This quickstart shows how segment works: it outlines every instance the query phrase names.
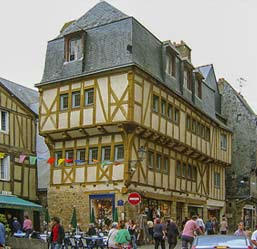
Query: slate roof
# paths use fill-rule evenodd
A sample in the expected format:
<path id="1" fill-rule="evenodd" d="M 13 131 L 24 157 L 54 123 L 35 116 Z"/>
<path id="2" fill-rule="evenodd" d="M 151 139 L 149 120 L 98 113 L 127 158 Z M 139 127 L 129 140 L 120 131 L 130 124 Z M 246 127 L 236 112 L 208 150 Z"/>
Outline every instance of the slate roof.
<path id="1" fill-rule="evenodd" d="M 70 33 L 72 33 L 81 30 L 81 28 L 86 29 L 88 29 L 106 24 L 114 22 L 128 17 L 128 16 L 108 3 L 104 1 L 102 1 L 97 4 L 81 17 L 77 20 L 73 22 L 64 29 L 63 29 L 58 37 L 61 37 Z"/>
<path id="2" fill-rule="evenodd" d="M 38 108 L 39 95 L 37 91 L 23 86 L 5 79 L 0 77 L 0 84 L 1 84 L 6 88 L 16 97 L 23 103 L 31 110 L 35 113 L 38 114 Z"/>

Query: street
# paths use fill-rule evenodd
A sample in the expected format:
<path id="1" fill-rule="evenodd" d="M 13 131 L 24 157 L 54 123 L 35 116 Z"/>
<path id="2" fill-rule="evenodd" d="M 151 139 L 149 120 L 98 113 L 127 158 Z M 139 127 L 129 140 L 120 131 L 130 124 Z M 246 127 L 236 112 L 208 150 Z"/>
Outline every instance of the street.
<path id="1" fill-rule="evenodd" d="M 151 244 L 148 244 L 144 245 L 138 246 L 139 249 L 153 249 L 154 248 L 154 244 L 150 245 Z M 176 247 L 174 248 L 177 249 L 181 249 L 181 240 L 179 239 Z M 168 249 L 168 244 L 166 239 L 165 248 Z M 159 248 L 161 249 L 160 245 Z"/>

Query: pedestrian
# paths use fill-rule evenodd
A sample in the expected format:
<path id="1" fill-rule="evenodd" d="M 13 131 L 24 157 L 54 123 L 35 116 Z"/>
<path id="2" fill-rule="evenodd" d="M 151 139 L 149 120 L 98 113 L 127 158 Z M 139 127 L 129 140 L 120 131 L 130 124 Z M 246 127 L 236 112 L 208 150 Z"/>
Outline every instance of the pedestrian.
<path id="1" fill-rule="evenodd" d="M 202 234 L 202 232 L 200 228 L 197 224 L 196 222 L 197 218 L 198 217 L 194 215 L 191 219 L 187 221 L 184 227 L 181 238 L 182 240 L 182 248 L 184 249 L 188 249 L 188 245 L 189 243 L 189 248 L 191 249 L 192 244 L 195 236 L 195 232 L 200 232 L 198 233 Z"/>
<path id="2" fill-rule="evenodd" d="M 202 218 L 199 214 L 197 214 L 197 218 L 196 222 L 199 228 L 201 229 L 203 235 L 204 232 L 205 234 L 205 225 Z"/>
<path id="3" fill-rule="evenodd" d="M 118 232 L 118 224 L 117 222 L 113 222 L 112 224 L 112 228 L 110 230 L 108 234 L 107 243 L 107 247 L 111 249 L 118 248 L 118 246 L 116 244 L 115 239 Z"/>
<path id="4" fill-rule="evenodd" d="M 16 217 L 13 217 L 13 221 L 12 225 L 13 229 L 13 233 L 17 233 L 21 232 L 21 225 L 19 221 L 18 221 Z"/>
<path id="5" fill-rule="evenodd" d="M 220 225 L 220 234 L 226 235 L 227 233 L 228 228 L 228 224 L 225 217 L 223 217 L 221 222 Z"/>
<path id="6" fill-rule="evenodd" d="M 253 233 L 251 237 L 251 241 L 254 246 L 254 249 L 256 249 L 257 247 L 257 227 L 256 225 L 256 229 Z"/>
<path id="7" fill-rule="evenodd" d="M 179 234 L 178 228 L 176 224 L 175 223 L 171 218 L 169 221 L 168 219 L 167 226 L 167 240 L 168 238 L 169 249 L 174 249 L 176 247 L 177 243 L 177 238 Z"/>
<path id="8" fill-rule="evenodd" d="M 97 234 L 97 230 L 92 222 L 91 224 L 90 222 L 89 227 L 89 228 L 87 232 L 87 235 L 92 236 L 98 235 Z"/>
<path id="9" fill-rule="evenodd" d="M 133 249 L 137 249 L 136 239 L 137 239 L 136 229 L 136 225 L 134 221 L 133 220 L 129 220 L 128 225 L 128 230 L 130 234 L 132 246 Z"/>
<path id="10" fill-rule="evenodd" d="M 239 222 L 238 227 L 239 228 L 235 231 L 234 235 L 239 236 L 246 236 L 246 234 L 244 230 L 244 223 L 243 222 Z"/>
<path id="11" fill-rule="evenodd" d="M 213 235 L 214 233 L 214 229 L 213 224 L 211 218 L 209 218 L 207 222 L 205 224 L 205 228 L 207 235 Z"/>
<path id="12" fill-rule="evenodd" d="M 28 236 L 32 233 L 33 229 L 32 222 L 29 217 L 28 215 L 24 215 L 23 230 L 26 234 L 25 237 L 28 238 L 30 237 Z"/>
<path id="13" fill-rule="evenodd" d="M 12 224 L 13 222 L 12 214 L 8 213 L 6 217 L 8 226 L 10 230 L 10 233 L 13 234 L 14 233 Z"/>
<path id="14" fill-rule="evenodd" d="M 62 248 L 62 244 L 65 236 L 64 229 L 60 224 L 60 219 L 58 217 L 54 217 L 51 219 L 52 225 L 51 233 L 50 237 L 51 249 L 60 249 Z"/>
<path id="15" fill-rule="evenodd" d="M 153 230 L 154 224 L 152 220 L 148 220 L 147 223 L 148 232 L 149 236 L 149 243 L 152 244 L 154 243 L 153 236 Z"/>
<path id="16" fill-rule="evenodd" d="M 219 224 L 216 217 L 214 217 L 216 216 L 212 217 L 212 221 L 214 234 L 218 234 L 219 230 Z"/>
<path id="17" fill-rule="evenodd" d="M 5 245 L 5 234 L 6 232 L 4 224 L 0 222 L 0 249 L 3 249 Z"/>
<path id="18" fill-rule="evenodd" d="M 158 249 L 160 243 L 162 249 L 165 249 L 165 238 L 166 236 L 165 231 L 163 225 L 162 223 L 161 225 L 161 222 L 159 218 L 156 218 L 155 221 L 155 223 L 153 231 L 153 235 L 155 242 L 155 249 Z"/>
<path id="19" fill-rule="evenodd" d="M 119 246 L 120 247 L 124 247 L 122 246 L 129 247 L 130 247 L 130 243 L 131 239 L 129 232 L 125 227 L 125 223 L 123 222 L 120 223 L 120 228 L 117 233 L 115 237 L 115 241 Z"/>
<path id="20" fill-rule="evenodd" d="M 181 231 L 183 231 L 185 225 L 188 220 L 189 220 L 188 217 L 184 217 L 186 218 L 182 221 L 181 226 Z"/>

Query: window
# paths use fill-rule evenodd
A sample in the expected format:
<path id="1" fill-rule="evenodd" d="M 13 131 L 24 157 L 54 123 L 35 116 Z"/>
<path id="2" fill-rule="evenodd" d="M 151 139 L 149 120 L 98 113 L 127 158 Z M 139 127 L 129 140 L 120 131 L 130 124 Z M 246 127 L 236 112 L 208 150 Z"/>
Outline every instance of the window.
<path id="1" fill-rule="evenodd" d="M 176 60 L 175 56 L 171 55 L 172 54 L 167 54 L 166 59 L 166 73 L 171 76 L 175 77 L 176 75 Z"/>
<path id="2" fill-rule="evenodd" d="M 82 42 L 81 37 L 74 37 L 76 38 L 72 38 L 68 40 L 68 48 L 69 46 L 68 55 L 68 61 L 74 61 L 79 59 L 82 58 Z"/>
<path id="3" fill-rule="evenodd" d="M 198 79 L 196 80 L 197 84 L 197 97 L 201 99 L 202 97 L 202 83 L 200 79 Z"/>
<path id="4" fill-rule="evenodd" d="M 75 108 L 80 107 L 80 91 L 75 91 L 77 92 L 73 92 L 72 95 L 72 108 Z"/>
<path id="5" fill-rule="evenodd" d="M 0 131 L 8 132 L 9 128 L 8 112 L 0 110 Z"/>
<path id="6" fill-rule="evenodd" d="M 183 163 L 182 168 L 182 177 L 186 178 L 187 176 L 187 164 L 185 163 Z"/>
<path id="7" fill-rule="evenodd" d="M 192 132 L 195 133 L 196 133 L 196 120 L 194 119 L 192 119 Z"/>
<path id="8" fill-rule="evenodd" d="M 155 95 L 153 95 L 153 111 L 158 112 L 159 112 L 159 97 Z"/>
<path id="9" fill-rule="evenodd" d="M 161 114 L 166 116 L 166 102 L 163 98 L 161 101 Z"/>
<path id="10" fill-rule="evenodd" d="M 78 160 L 76 164 L 79 165 L 83 164 L 85 162 L 85 158 L 86 152 L 85 154 L 85 149 L 81 149 L 77 150 L 77 160 Z"/>
<path id="11" fill-rule="evenodd" d="M 210 128 L 206 127 L 205 130 L 206 130 L 205 135 L 206 140 L 209 141 L 210 141 Z"/>
<path id="12" fill-rule="evenodd" d="M 197 122 L 196 129 L 196 133 L 199 137 L 201 134 L 201 126 L 200 122 Z"/>
<path id="13" fill-rule="evenodd" d="M 192 179 L 193 177 L 192 167 L 189 163 L 188 165 L 188 169 L 187 174 L 188 179 Z"/>
<path id="14" fill-rule="evenodd" d="M 170 104 L 168 104 L 168 119 L 172 121 L 173 109 L 172 105 Z"/>
<path id="15" fill-rule="evenodd" d="M 115 161 L 125 160 L 124 159 L 124 146 L 122 145 L 118 145 L 116 146 L 115 147 Z"/>
<path id="16" fill-rule="evenodd" d="M 204 138 L 205 138 L 205 126 L 203 125 L 201 125 L 201 137 Z"/>
<path id="17" fill-rule="evenodd" d="M 61 94 L 60 97 L 60 110 L 67 110 L 68 108 L 68 94 Z"/>
<path id="18" fill-rule="evenodd" d="M 156 159 L 156 170 L 159 171 L 161 170 L 162 157 L 161 154 L 157 154 Z"/>
<path id="19" fill-rule="evenodd" d="M 220 137 L 221 141 L 221 149 L 223 150 L 227 150 L 227 136 L 225 134 L 221 134 L 221 139 Z"/>
<path id="20" fill-rule="evenodd" d="M 186 124 L 187 131 L 188 129 L 190 132 L 191 128 L 191 119 L 189 115 L 187 115 Z"/>
<path id="21" fill-rule="evenodd" d="M 89 154 L 88 161 L 89 159 L 89 164 L 93 164 L 94 163 L 93 160 L 98 160 L 98 148 L 96 147 L 94 148 L 89 148 Z"/>
<path id="22" fill-rule="evenodd" d="M 214 187 L 219 188 L 220 188 L 220 173 L 216 172 L 214 172 Z"/>
<path id="23" fill-rule="evenodd" d="M 10 180 L 10 157 L 8 156 L 3 157 L 5 158 L 0 158 L 0 179 L 3 180 Z"/>
<path id="24" fill-rule="evenodd" d="M 154 165 L 154 153 L 152 151 L 148 151 L 148 168 L 153 169 Z"/>
<path id="25" fill-rule="evenodd" d="M 102 150 L 102 161 L 110 161 L 111 153 L 111 147 L 109 146 L 105 147 L 103 147 Z"/>
<path id="26" fill-rule="evenodd" d="M 192 83 L 190 71 L 187 69 L 185 70 L 184 71 L 184 84 L 188 90 L 192 91 Z"/>
<path id="27" fill-rule="evenodd" d="M 192 180 L 195 181 L 196 181 L 197 177 L 197 168 L 194 166 L 192 166 Z"/>
<path id="28" fill-rule="evenodd" d="M 56 151 L 55 154 L 55 165 L 56 167 L 60 165 L 58 165 L 58 160 L 62 158 L 62 151 Z"/>
<path id="29" fill-rule="evenodd" d="M 164 164 L 163 171 L 166 173 L 168 173 L 169 169 L 169 160 L 168 156 L 165 156 L 164 159 Z"/>
<path id="30" fill-rule="evenodd" d="M 73 150 L 69 150 L 65 152 L 65 159 L 66 161 L 65 166 L 72 166 L 73 164 L 74 155 L 74 151 Z"/>
<path id="31" fill-rule="evenodd" d="M 93 89 L 89 89 L 85 90 L 85 104 L 86 106 L 94 104 L 94 89 L 92 88 Z"/>
<path id="32" fill-rule="evenodd" d="M 180 161 L 177 161 L 176 164 L 176 176 L 181 177 L 181 165 Z"/>
<path id="33" fill-rule="evenodd" d="M 176 108 L 175 107 L 174 114 L 174 122 L 178 124 L 179 122 L 179 110 Z"/>

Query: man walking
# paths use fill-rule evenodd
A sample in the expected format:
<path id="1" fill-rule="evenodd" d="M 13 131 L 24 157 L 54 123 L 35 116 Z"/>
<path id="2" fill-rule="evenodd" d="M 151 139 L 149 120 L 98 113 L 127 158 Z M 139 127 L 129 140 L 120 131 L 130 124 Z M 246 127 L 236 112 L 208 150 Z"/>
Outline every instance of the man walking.
<path id="1" fill-rule="evenodd" d="M 62 248 L 62 244 L 64 237 L 65 236 L 63 227 L 60 224 L 60 219 L 58 217 L 54 217 L 51 219 L 52 223 L 52 228 L 50 238 L 51 245 L 51 249 L 60 249 Z"/>
<path id="2" fill-rule="evenodd" d="M 254 246 L 255 249 L 257 248 L 257 230 L 255 230 L 252 235 L 251 237 L 251 241 Z"/>
<path id="3" fill-rule="evenodd" d="M 197 218 L 197 216 L 192 216 L 192 218 L 188 221 L 186 223 L 183 230 L 181 240 L 182 238 L 182 249 L 188 249 L 188 245 L 189 243 L 189 248 L 191 249 L 192 244 L 195 236 L 195 232 L 199 232 L 199 234 L 202 234 L 202 230 L 200 228 L 197 224 L 196 222 Z"/>
<path id="4" fill-rule="evenodd" d="M 4 224 L 0 222 L 0 249 L 3 249 L 4 248 L 5 240 L 5 228 Z"/>

